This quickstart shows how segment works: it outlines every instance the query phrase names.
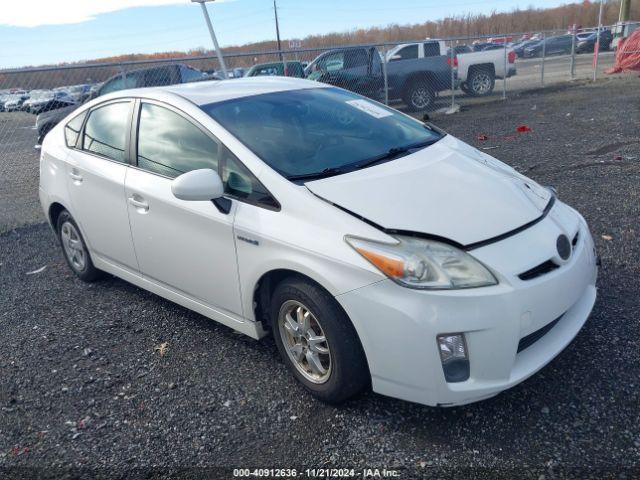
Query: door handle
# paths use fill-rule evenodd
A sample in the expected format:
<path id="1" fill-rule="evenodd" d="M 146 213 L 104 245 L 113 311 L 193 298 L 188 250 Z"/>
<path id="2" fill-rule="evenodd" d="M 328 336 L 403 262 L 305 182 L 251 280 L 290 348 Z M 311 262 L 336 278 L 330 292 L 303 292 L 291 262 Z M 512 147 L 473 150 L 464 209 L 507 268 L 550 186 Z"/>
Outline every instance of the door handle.
<path id="1" fill-rule="evenodd" d="M 137 209 L 141 210 L 145 212 L 149 210 L 149 204 L 145 201 L 138 195 L 132 195 L 134 196 L 128 198 L 129 203 Z"/>
<path id="2" fill-rule="evenodd" d="M 79 183 L 83 181 L 83 177 L 80 174 L 73 171 L 72 170 L 69 174 L 70 178 L 75 182 L 77 182 Z"/>

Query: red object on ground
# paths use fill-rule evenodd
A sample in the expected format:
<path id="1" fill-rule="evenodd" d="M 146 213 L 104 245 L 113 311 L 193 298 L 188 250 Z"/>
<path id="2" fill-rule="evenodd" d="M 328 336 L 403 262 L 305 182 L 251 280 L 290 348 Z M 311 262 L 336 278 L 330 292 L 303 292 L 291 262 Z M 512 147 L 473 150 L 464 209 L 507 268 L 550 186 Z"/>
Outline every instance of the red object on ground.
<path id="1" fill-rule="evenodd" d="M 636 29 L 630 36 L 625 39 L 620 40 L 616 52 L 614 65 L 604 73 L 610 74 L 631 71 L 640 71 L 640 29 Z"/>
<path id="2" fill-rule="evenodd" d="M 488 136 L 484 134 L 479 134 L 481 135 L 477 135 L 476 139 L 479 141 L 484 141 L 488 140 L 489 137 Z"/>
<path id="3" fill-rule="evenodd" d="M 528 126 L 523 124 L 516 127 L 516 131 L 519 133 L 523 133 L 530 132 L 533 130 Z"/>

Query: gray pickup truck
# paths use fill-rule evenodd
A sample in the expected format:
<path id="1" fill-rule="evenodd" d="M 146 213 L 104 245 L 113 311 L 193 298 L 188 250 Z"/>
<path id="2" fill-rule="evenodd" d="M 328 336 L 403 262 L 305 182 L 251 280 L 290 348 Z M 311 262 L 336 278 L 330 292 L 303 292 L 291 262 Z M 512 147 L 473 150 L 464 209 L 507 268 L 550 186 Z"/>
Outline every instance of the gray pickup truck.
<path id="1" fill-rule="evenodd" d="M 400 59 L 383 65 L 383 60 L 376 47 L 348 47 L 323 52 L 310 63 L 305 70 L 308 79 L 320 81 L 347 89 L 376 100 L 384 100 L 384 83 L 383 66 L 387 71 L 388 97 L 390 101 L 402 100 L 410 111 L 426 110 L 432 107 L 437 93 L 451 88 L 452 72 L 446 55 L 435 55 L 423 58 L 411 59 Z"/>

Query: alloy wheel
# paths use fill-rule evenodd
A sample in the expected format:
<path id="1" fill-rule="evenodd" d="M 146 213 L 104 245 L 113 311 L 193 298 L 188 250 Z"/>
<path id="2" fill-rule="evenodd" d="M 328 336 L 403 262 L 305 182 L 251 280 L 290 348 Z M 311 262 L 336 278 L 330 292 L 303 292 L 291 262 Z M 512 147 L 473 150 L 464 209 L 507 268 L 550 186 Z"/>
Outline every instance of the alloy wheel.
<path id="1" fill-rule="evenodd" d="M 297 370 L 309 381 L 316 384 L 323 384 L 329 379 L 332 369 L 332 360 L 328 342 L 324 332 L 316 316 L 303 304 L 294 300 L 290 300 L 283 303 L 280 309 L 278 317 L 278 330 L 285 349 L 290 360 Z"/>
<path id="2" fill-rule="evenodd" d="M 63 249 L 69 262 L 75 270 L 81 272 L 85 269 L 86 263 L 86 251 L 79 233 L 74 225 L 70 221 L 66 221 L 62 224 L 60 232 Z"/>
<path id="3" fill-rule="evenodd" d="M 424 109 L 429 106 L 430 102 L 430 93 L 426 87 L 419 87 L 414 89 L 411 95 L 411 102 L 416 108 L 420 109 Z"/>
<path id="4" fill-rule="evenodd" d="M 472 80 L 472 90 L 477 94 L 484 94 L 489 92 L 491 88 L 491 79 L 489 74 L 485 73 L 477 73 Z"/>

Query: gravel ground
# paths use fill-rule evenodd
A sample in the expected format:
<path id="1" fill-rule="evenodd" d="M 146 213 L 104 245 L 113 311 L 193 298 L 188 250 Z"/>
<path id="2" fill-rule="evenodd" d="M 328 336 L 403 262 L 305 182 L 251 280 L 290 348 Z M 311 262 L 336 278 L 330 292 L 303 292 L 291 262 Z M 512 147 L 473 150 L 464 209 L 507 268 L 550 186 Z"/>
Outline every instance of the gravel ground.
<path id="1" fill-rule="evenodd" d="M 271 339 L 257 342 L 113 277 L 89 286 L 75 279 L 67 269 L 50 229 L 41 223 L 0 234 L 0 326 L 3 342 L 0 352 L 0 468 L 38 467 L 44 470 L 14 470 L 11 476 L 36 475 L 62 476 L 64 468 L 93 468 L 107 476 L 135 467 L 155 467 L 151 475 L 158 478 L 185 467 L 305 467 L 342 466 L 403 468 L 401 478 L 419 476 L 495 478 L 614 477 L 640 475 L 640 362 L 639 341 L 640 244 L 638 240 L 640 160 L 640 79 L 632 78 L 521 95 L 512 101 L 476 105 L 456 115 L 434 118 L 437 124 L 540 181 L 557 187 L 561 198 L 584 213 L 591 226 L 603 263 L 599 278 L 599 298 L 590 320 L 572 344 L 542 371 L 519 386 L 481 403 L 449 409 L 425 407 L 369 393 L 338 408 L 321 404 L 305 393 L 285 370 Z M 181 475 L 224 476 L 230 472 L 190 470 Z M 518 124 L 526 124 L 534 131 L 518 135 L 515 130 Z M 42 273 L 27 274 L 44 266 Z"/>
<path id="2" fill-rule="evenodd" d="M 37 139 L 37 132 L 34 127 L 35 116 L 24 112 L 0 112 L 0 232 L 19 226 L 45 221 L 38 201 L 38 160 L 39 150 L 34 149 Z"/>

